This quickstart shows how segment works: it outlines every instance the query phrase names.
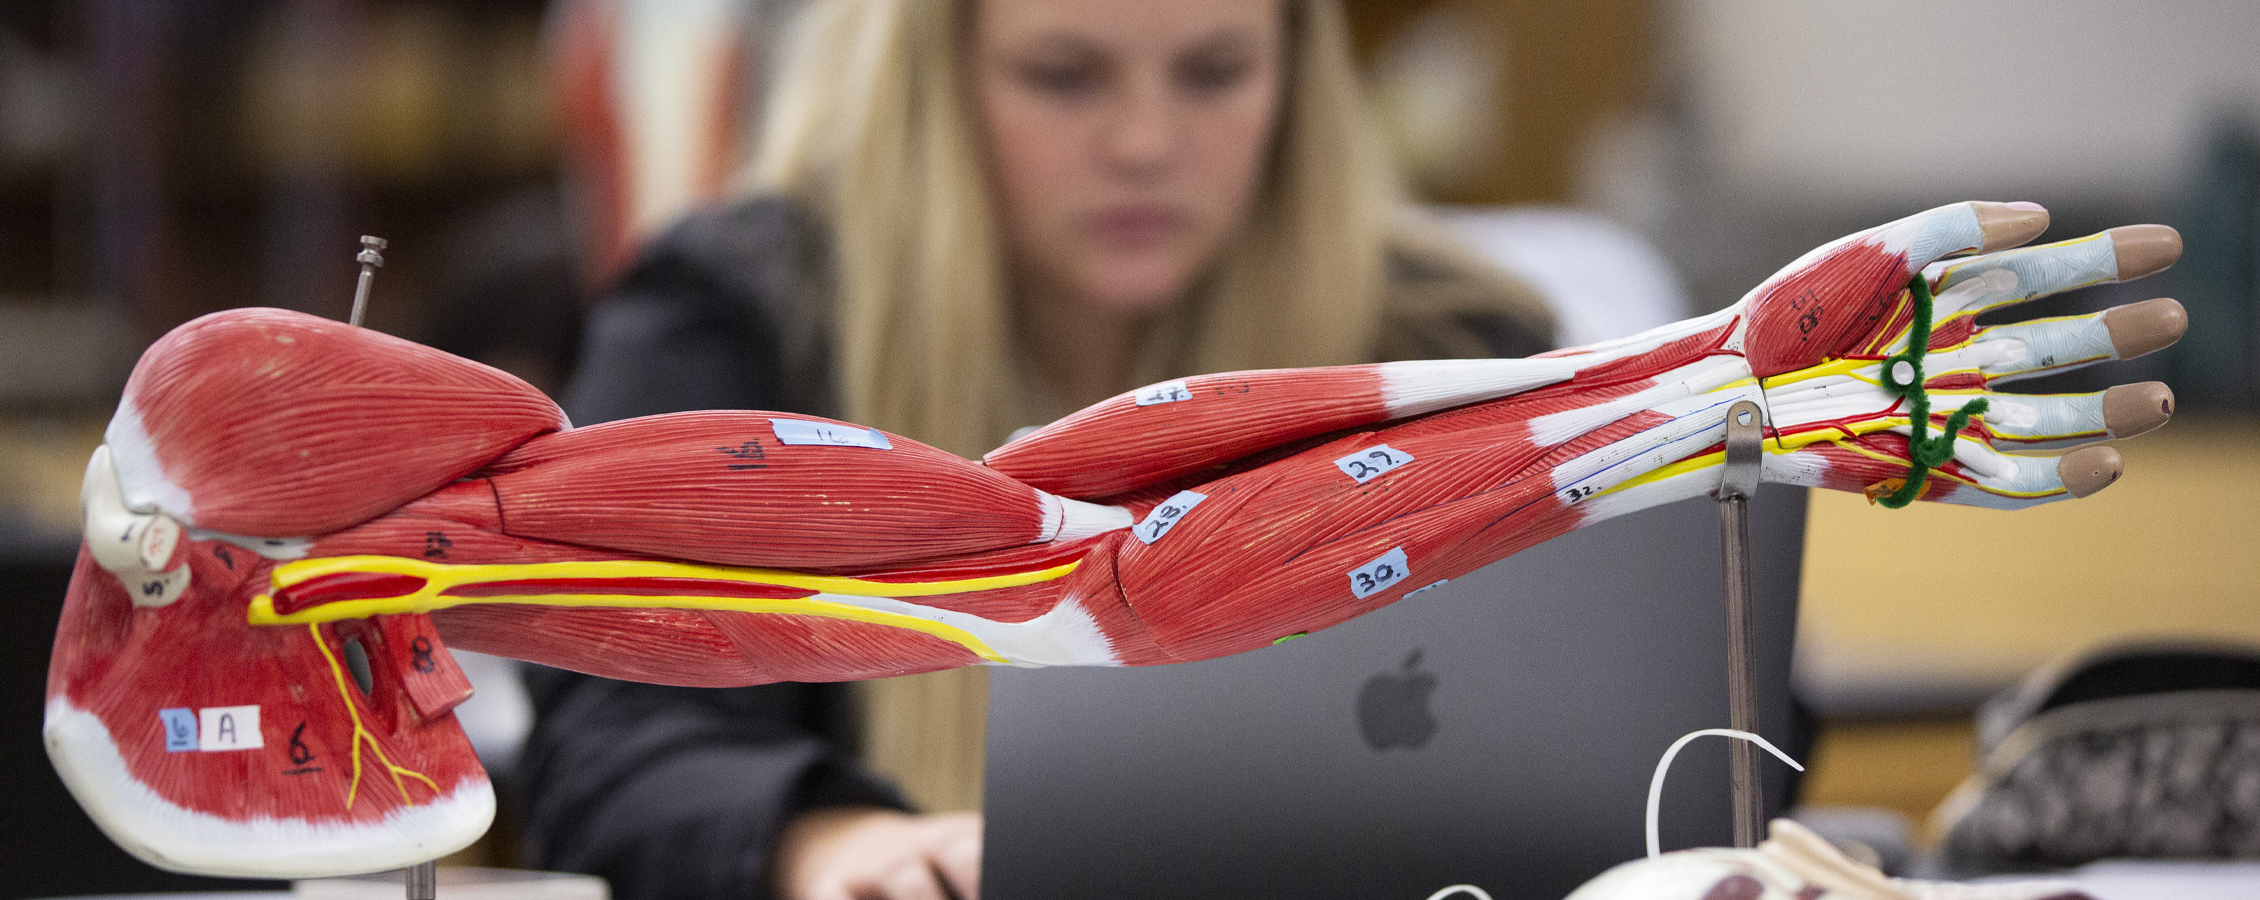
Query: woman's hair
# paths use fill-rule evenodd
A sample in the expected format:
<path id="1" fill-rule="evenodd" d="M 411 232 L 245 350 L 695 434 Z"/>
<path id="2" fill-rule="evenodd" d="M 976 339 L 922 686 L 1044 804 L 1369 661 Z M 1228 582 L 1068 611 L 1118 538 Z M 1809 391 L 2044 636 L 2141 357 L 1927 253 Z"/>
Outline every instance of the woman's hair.
<path id="1" fill-rule="evenodd" d="M 845 416 L 973 457 L 994 446 L 1013 429 L 1053 416 L 1019 348 L 1006 286 L 1009 282 L 962 53 L 969 40 L 972 0 L 817 0 L 789 34 L 746 188 L 785 195 L 811 208 L 830 231 L 835 263 L 835 371 Z M 1287 53 L 1279 122 L 1248 218 L 1186 300 L 1172 308 L 1143 337 L 1134 376 L 1144 382 L 1199 372 L 1354 363 L 1373 357 L 1382 319 L 1384 271 L 1401 204 L 1400 186 L 1364 110 L 1341 11 L 1334 0 L 1286 0 Z"/>

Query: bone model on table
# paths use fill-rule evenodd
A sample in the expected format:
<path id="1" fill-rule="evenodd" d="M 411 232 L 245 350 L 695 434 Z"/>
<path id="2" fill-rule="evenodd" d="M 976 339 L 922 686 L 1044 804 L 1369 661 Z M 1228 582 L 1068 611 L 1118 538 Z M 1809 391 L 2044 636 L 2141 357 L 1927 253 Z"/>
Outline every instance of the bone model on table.
<path id="1" fill-rule="evenodd" d="M 1854 860 L 1794 820 L 1780 819 L 1771 822 L 1771 837 L 1751 849 L 1700 848 L 1673 852 L 1621 864 L 1589 880 L 1564 900 L 2095 900 L 2075 883 L 2055 878 L 1976 884 L 1912 880 L 1888 877 L 1873 867 Z"/>
<path id="2" fill-rule="evenodd" d="M 640 681 L 706 686 L 874 678 L 971 665 L 1150 665 L 1236 654 L 1336 624 L 1585 524 L 1713 490 L 1728 406 L 1749 399 L 1765 409 L 1765 481 L 2012 508 L 2099 490 L 2120 474 L 2115 450 L 2088 446 L 2057 458 L 1999 454 L 2131 435 L 2157 426 L 2173 405 L 2163 384 L 2129 385 L 2090 395 L 1996 395 L 1992 382 L 2141 354 L 2179 338 L 2180 306 L 2160 299 L 2086 316 L 1977 328 L 1975 314 L 2000 305 L 2165 268 L 2180 252 L 2171 229 L 2144 225 L 2020 251 L 2047 223 L 2037 206 L 1951 204 L 1814 250 L 1723 311 L 1620 340 L 1517 360 L 1432 361 L 1209 375 L 1149 386 L 1080 411 L 971 462 L 892 434 L 811 416 L 749 411 L 690 412 L 572 428 L 549 398 L 507 374 L 405 341 L 300 313 L 240 308 L 187 322 L 147 349 L 84 480 L 85 538 L 52 655 L 44 731 L 51 758 L 76 798 L 115 841 L 153 865 L 210 874 L 294 877 L 393 869 L 462 848 L 486 830 L 494 805 L 488 781 L 450 710 L 471 691 L 448 646 Z M 1990 406 L 1958 430 L 1936 467 L 1909 466 L 1910 404 L 1927 400 L 1932 431 L 1983 398 Z M 1894 354 L 1918 363 L 1922 384 L 1896 390 L 1882 377 Z M 1924 319 L 1934 323 L 1926 347 L 1903 346 Z"/>

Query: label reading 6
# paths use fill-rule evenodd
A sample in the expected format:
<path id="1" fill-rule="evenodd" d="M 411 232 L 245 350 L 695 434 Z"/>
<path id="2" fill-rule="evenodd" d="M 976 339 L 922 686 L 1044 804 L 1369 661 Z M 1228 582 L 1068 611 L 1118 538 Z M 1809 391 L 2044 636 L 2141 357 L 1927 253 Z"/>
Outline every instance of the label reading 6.
<path id="1" fill-rule="evenodd" d="M 1379 476 L 1413 461 L 1414 457 L 1408 453 L 1382 444 L 1350 454 L 1334 461 L 1335 465 L 1359 484 L 1363 484 Z"/>
<path id="2" fill-rule="evenodd" d="M 1402 547 L 1396 547 L 1371 562 L 1352 570 L 1348 574 L 1353 593 L 1359 599 L 1365 599 L 1402 581 L 1410 574 L 1406 555 Z"/>
<path id="3" fill-rule="evenodd" d="M 1133 528 L 1134 536 L 1143 543 L 1150 545 L 1156 542 L 1199 503 L 1207 499 L 1206 495 L 1191 491 L 1180 491 L 1152 509 L 1147 516 Z"/>

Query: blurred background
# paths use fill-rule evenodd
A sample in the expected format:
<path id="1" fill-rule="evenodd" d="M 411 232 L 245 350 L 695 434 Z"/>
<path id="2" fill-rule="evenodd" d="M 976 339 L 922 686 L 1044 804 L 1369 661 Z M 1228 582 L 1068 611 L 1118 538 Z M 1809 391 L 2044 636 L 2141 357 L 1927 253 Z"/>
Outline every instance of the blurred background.
<path id="1" fill-rule="evenodd" d="M 2185 235 L 2185 261 L 2166 276 L 2043 302 L 2037 314 L 2084 312 L 2161 295 L 2181 299 L 2194 324 L 2181 346 L 2142 360 L 2033 382 L 2019 390 L 2068 391 L 2157 378 L 2174 386 L 2183 413 L 2163 431 L 2127 444 L 2124 482 L 2096 498 L 2013 515 L 1973 509 L 1880 510 L 1850 495 L 1814 495 L 1798 655 L 1798 688 L 1823 725 L 1804 802 L 1887 809 L 1921 842 L 1923 818 L 1971 768 L 1972 711 L 2048 659 L 2118 637 L 2172 635 L 2260 641 L 2260 353 L 2260 53 L 2260 5 L 2229 0 L 2138 5 L 2094 0 L 1813 4 L 1768 0 L 1348 0 L 1358 53 L 1393 147 L 1424 201 L 1449 207 L 1568 207 L 1645 239 L 1671 264 L 1695 313 L 1720 307 L 1807 248 L 1860 228 L 1956 199 L 2037 200 L 2053 210 L 2052 240 L 2134 222 L 2167 222 Z M 138 351 L 173 325 L 218 308 L 264 304 L 343 318 L 350 303 L 358 234 L 390 239 L 368 325 L 499 365 L 553 390 L 571 366 L 579 304 L 655 227 L 720 193 L 743 150 L 783 2 L 295 0 L 17 0 L 0 6 L 0 587 L 13 614 L 3 706 L 8 782 L 30 799 L 62 797 L 36 742 L 47 643 L 76 539 L 78 478 Z M 11 802 L 3 824 L 9 856 L 27 860 L 92 832 Z M 62 883 L 11 885 L 10 896 L 69 892 Z M 507 835 L 478 852 L 509 862 Z"/>

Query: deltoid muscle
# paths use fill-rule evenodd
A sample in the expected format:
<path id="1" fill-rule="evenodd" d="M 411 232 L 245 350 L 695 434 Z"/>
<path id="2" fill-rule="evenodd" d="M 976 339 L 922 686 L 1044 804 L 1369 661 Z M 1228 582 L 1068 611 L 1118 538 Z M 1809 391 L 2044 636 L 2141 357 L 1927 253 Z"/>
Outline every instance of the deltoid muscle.
<path id="1" fill-rule="evenodd" d="M 1995 204 L 1953 204 L 1817 249 L 1721 312 L 1621 340 L 1520 360 L 1419 362 L 1213 375 L 1150 386 L 1088 408 L 971 462 L 893 434 L 808 416 L 746 411 L 693 412 L 572 429 L 551 401 L 508 375 L 404 341 L 289 311 L 237 309 L 183 324 L 144 354 L 85 479 L 86 539 L 57 637 L 48 691 L 46 743 L 65 782 L 111 837 L 157 866 L 218 874 L 292 876 L 396 868 L 462 847 L 487 827 L 492 793 L 450 711 L 469 692 L 448 645 L 621 678 L 702 686 L 880 677 L 969 665 L 1146 665 L 1234 654 L 1335 624 L 1593 521 L 1708 492 L 1717 482 L 1726 407 L 1747 398 L 1766 409 L 1768 481 L 1874 493 L 1912 488 L 1932 500 L 2013 508 L 2098 490 L 2119 474 L 2116 452 L 2096 446 L 2051 459 L 1994 452 L 2136 434 L 2163 421 L 2172 400 L 2161 384 L 2064 397 L 1990 394 L 1990 382 L 2148 352 L 2180 335 L 2180 307 L 2165 299 L 2092 316 L 1977 329 L 1979 310 L 2165 267 L 2179 251 L 2171 230 L 2141 225 L 2060 244 L 1936 262 L 2030 240 L 2046 214 Z M 1909 466 L 1910 397 L 1927 399 L 1934 429 L 1985 397 L 1934 467 Z M 1896 390 L 1882 377 L 1924 311 L 1932 324 L 1921 384 Z M 1936 294 L 1907 289 L 1919 272 Z"/>

